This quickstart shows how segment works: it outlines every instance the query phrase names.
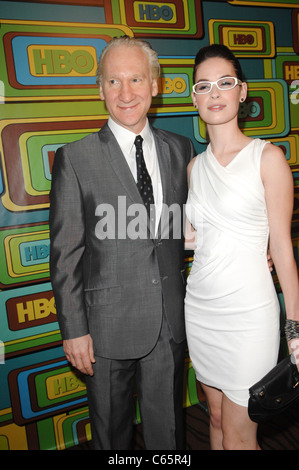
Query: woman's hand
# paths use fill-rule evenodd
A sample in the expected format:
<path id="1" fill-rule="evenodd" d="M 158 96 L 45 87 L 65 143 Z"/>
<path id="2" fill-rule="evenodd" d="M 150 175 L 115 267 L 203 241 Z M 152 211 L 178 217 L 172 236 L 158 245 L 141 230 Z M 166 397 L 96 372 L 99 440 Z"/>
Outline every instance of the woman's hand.
<path id="1" fill-rule="evenodd" d="M 289 352 L 293 355 L 295 362 L 297 366 L 298 372 L 299 370 L 299 338 L 294 338 L 296 339 L 293 339 L 288 342 Z"/>

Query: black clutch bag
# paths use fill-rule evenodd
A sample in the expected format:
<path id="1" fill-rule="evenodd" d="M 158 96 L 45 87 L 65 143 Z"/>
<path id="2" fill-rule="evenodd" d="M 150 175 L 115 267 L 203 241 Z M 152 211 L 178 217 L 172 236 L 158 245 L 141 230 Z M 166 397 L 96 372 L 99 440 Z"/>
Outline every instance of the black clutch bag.
<path id="1" fill-rule="evenodd" d="M 295 400 L 299 398 L 299 375 L 294 357 L 290 355 L 277 364 L 277 365 L 258 382 L 249 389 L 248 413 L 251 420 L 258 423 L 265 421 L 282 412 L 290 406 Z"/>

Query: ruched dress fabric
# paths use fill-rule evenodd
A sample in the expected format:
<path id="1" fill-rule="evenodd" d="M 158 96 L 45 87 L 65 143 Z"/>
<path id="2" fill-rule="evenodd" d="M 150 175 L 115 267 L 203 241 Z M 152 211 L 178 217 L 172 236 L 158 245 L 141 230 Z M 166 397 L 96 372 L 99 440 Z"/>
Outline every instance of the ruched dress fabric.
<path id="1" fill-rule="evenodd" d="M 269 229 L 264 189 L 260 174 L 260 164 L 262 151 L 267 142 L 260 139 L 253 139 L 234 158 L 226 167 L 222 166 L 212 154 L 210 143 L 205 152 L 197 156 L 191 173 L 189 194 L 186 206 L 186 215 L 197 232 L 197 241 L 192 267 L 188 277 L 185 304 L 186 330 L 190 357 L 197 379 L 202 383 L 221 390 L 231 400 L 241 406 L 248 406 L 249 387 L 263 377 L 277 362 L 280 341 L 279 328 L 280 307 L 267 260 Z"/>

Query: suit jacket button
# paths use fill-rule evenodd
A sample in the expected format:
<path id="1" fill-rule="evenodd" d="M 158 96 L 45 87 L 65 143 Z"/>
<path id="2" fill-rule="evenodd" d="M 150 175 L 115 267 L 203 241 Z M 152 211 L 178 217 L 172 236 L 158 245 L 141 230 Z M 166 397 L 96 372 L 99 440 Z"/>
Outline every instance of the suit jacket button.
<path id="1" fill-rule="evenodd" d="M 155 279 L 153 279 L 152 282 L 155 286 L 156 285 L 159 283 L 159 280 Z"/>

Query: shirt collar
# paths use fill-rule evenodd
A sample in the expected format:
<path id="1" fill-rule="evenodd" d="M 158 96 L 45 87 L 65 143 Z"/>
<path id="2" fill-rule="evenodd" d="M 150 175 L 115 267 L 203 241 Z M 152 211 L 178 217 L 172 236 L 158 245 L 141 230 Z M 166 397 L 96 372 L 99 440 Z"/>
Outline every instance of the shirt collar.
<path id="1" fill-rule="evenodd" d="M 134 145 L 135 137 L 136 139 L 136 134 L 129 130 L 117 124 L 110 116 L 108 120 L 108 125 L 110 129 L 113 133 L 117 140 L 120 146 L 125 153 L 130 153 Z M 153 137 L 151 129 L 147 118 L 146 124 L 142 131 L 138 134 L 141 135 L 146 144 L 151 148 L 153 144 Z"/>

